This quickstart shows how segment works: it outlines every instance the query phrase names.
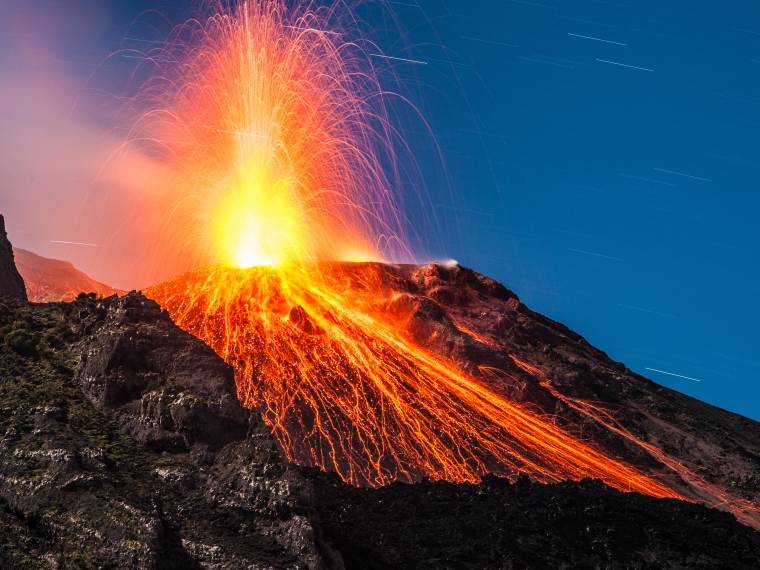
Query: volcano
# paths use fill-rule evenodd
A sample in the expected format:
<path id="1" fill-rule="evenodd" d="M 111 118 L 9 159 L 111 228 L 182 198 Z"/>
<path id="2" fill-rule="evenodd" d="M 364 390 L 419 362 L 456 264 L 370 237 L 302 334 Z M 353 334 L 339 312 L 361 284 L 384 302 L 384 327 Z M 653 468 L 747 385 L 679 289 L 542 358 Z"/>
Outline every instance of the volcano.
<path id="1" fill-rule="evenodd" d="M 298 282 L 291 276 L 268 268 L 236 269 L 217 267 L 191 273 L 145 291 L 166 309 L 178 325 L 207 343 L 235 369 L 238 397 L 243 404 L 260 412 L 289 461 L 336 473 L 343 481 L 360 486 L 378 487 L 397 481 L 412 483 L 425 478 L 474 483 L 490 473 L 513 479 L 524 474 L 541 483 L 596 477 L 621 490 L 689 500 L 728 510 L 748 525 L 760 526 L 758 483 L 760 475 L 760 426 L 755 422 L 705 404 L 651 382 L 615 362 L 568 328 L 528 309 L 513 292 L 489 278 L 454 264 L 394 265 L 375 263 L 324 263 L 307 270 L 320 278 Z"/>
<path id="2" fill-rule="evenodd" d="M 273 268 L 236 269 L 213 267 L 187 274 L 149 290 L 187 330 L 194 329 L 215 351 L 174 324 L 166 310 L 137 292 L 104 298 L 81 294 L 73 302 L 30 304 L 10 290 L 0 292 L 0 404 L 3 408 L 0 473 L 0 565 L 11 568 L 35 567 L 48 560 L 62 567 L 213 568 L 372 568 L 717 567 L 754 568 L 760 552 L 760 534 L 737 522 L 731 514 L 695 504 L 700 502 L 729 511 L 747 525 L 756 526 L 759 424 L 656 385 L 614 362 L 567 328 L 528 309 L 505 287 L 473 271 L 452 264 L 396 265 L 373 263 L 331 263 L 318 266 L 320 279 L 301 289 Z M 1 261 L 13 268 L 10 246 Z M 289 360 L 270 361 L 274 353 Z"/>
<path id="3" fill-rule="evenodd" d="M 139 158 L 140 167 L 122 176 L 132 217 L 114 210 L 107 233 L 137 239 L 128 249 L 140 271 L 174 278 L 127 294 L 98 283 L 69 264 L 17 250 L 16 259 L 0 225 L 0 566 L 80 568 L 379 568 L 756 567 L 760 552 L 760 424 L 657 385 L 616 362 L 567 327 L 529 309 L 506 286 L 454 262 L 420 263 L 438 230 L 426 173 L 439 165 L 419 165 L 416 124 L 440 153 L 434 134 L 393 62 L 427 63 L 386 54 L 364 29 L 364 2 L 293 0 L 213 1 L 199 2 L 196 14 L 160 39 L 120 54 L 137 63 L 113 114 L 113 133 L 124 133 L 116 155 Z"/>

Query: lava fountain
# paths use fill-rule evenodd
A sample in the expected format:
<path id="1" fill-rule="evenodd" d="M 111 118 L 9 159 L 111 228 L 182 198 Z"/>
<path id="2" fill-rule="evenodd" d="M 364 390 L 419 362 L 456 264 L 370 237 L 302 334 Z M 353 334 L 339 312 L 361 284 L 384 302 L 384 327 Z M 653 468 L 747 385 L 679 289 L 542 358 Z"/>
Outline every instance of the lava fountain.
<path id="1" fill-rule="evenodd" d="M 411 259 L 398 200 L 398 189 L 412 178 L 413 161 L 398 160 L 403 141 L 393 122 L 387 101 L 394 96 L 382 89 L 368 52 L 380 52 L 344 22 L 353 14 L 342 1 L 329 5 L 269 0 L 235 3 L 211 2 L 206 18 L 192 20 L 176 29 L 165 46 L 140 55 L 156 67 L 136 99 L 142 107 L 149 107 L 132 126 L 131 142 L 148 143 L 176 175 L 171 185 L 180 190 L 166 219 L 163 236 L 174 252 L 179 246 L 195 267 L 215 262 L 236 267 L 275 266 L 285 268 L 321 260 Z"/>
<path id="2" fill-rule="evenodd" d="M 542 481 L 596 477 L 619 489 L 637 491 L 660 497 L 680 497 L 676 490 L 566 433 L 549 418 L 510 400 L 484 380 L 463 372 L 456 364 L 414 342 L 404 325 L 409 316 L 401 293 L 389 284 L 395 266 L 369 262 L 411 260 L 399 196 L 411 168 L 403 156 L 406 146 L 385 102 L 392 96 L 381 84 L 375 64 L 382 52 L 362 38 L 346 3 L 263 1 L 211 5 L 209 15 L 180 27 L 165 48 L 145 54 L 159 67 L 140 95 L 152 108 L 135 124 L 134 137 L 155 142 L 176 173 L 183 195 L 167 216 L 167 242 L 187 254 L 192 271 L 145 292 L 168 310 L 177 324 L 205 341 L 235 368 L 238 397 L 247 407 L 258 408 L 289 460 L 337 473 L 345 482 L 373 486 L 428 477 L 456 481 L 476 481 L 488 472 L 513 477 L 522 472 Z"/>

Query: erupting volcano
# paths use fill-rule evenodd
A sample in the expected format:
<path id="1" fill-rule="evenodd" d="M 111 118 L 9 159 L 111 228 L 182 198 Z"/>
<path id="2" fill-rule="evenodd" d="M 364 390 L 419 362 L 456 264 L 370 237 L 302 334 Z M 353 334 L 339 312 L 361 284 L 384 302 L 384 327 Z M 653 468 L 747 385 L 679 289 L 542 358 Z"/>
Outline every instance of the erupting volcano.
<path id="1" fill-rule="evenodd" d="M 134 126 L 131 140 L 155 143 L 176 174 L 175 186 L 183 191 L 166 220 L 163 247 L 187 259 L 188 273 L 147 290 L 179 326 L 203 340 L 234 367 L 239 400 L 260 411 L 286 456 L 293 462 L 335 472 L 347 483 L 372 487 L 424 478 L 473 482 L 490 473 L 516 478 L 520 473 L 545 482 L 595 477 L 618 489 L 727 506 L 745 520 L 757 522 L 757 508 L 704 479 L 654 445 L 637 438 L 598 406 L 556 391 L 538 367 L 515 355 L 506 343 L 441 308 L 453 300 L 427 282 L 437 272 L 465 272 L 455 265 L 414 266 L 400 197 L 415 169 L 386 101 L 394 95 L 381 83 L 376 63 L 383 60 L 380 50 L 361 37 L 346 6 L 264 0 L 237 5 L 213 4 L 210 16 L 177 29 L 167 47 L 146 54 L 159 68 L 140 94 L 151 108 Z M 515 398 L 515 385 L 537 384 L 566 405 L 567 419 L 527 398 Z M 586 441 L 578 427 L 588 421 L 605 434 L 600 442 Z M 461 347 L 497 359 L 456 358 Z M 508 297 L 490 298 L 505 306 Z M 490 306 L 481 315 L 488 322 Z"/>
<path id="2" fill-rule="evenodd" d="M 0 568 L 265 568 L 285 570 L 427 568 L 757 568 L 760 557 L 760 422 L 709 404 L 714 402 L 758 415 L 749 394 L 756 323 L 746 270 L 749 218 L 716 242 L 692 220 L 706 218 L 734 226 L 739 195 L 751 180 L 748 171 L 726 178 L 724 166 L 746 152 L 739 124 L 735 143 L 710 154 L 734 115 L 700 123 L 703 114 L 721 118 L 710 90 L 721 74 L 713 73 L 702 99 L 673 116 L 684 95 L 656 78 L 709 76 L 708 55 L 727 62 L 736 29 L 689 57 L 655 57 L 686 45 L 657 44 L 667 13 L 651 28 L 629 29 L 631 14 L 589 4 L 544 9 L 511 3 L 396 2 L 392 0 L 207 0 L 161 3 L 121 0 L 40 5 L 20 0 L 4 10 L 0 83 L 5 143 L 0 157 L 0 354 Z M 527 306 L 510 285 L 529 302 L 581 327 L 627 361 L 630 369 L 565 325 Z M 720 124 L 688 160 L 682 124 L 711 124 Z M 689 18 L 695 46 L 715 15 Z M 640 102 L 659 83 L 660 113 Z M 616 20 L 603 36 L 578 23 Z M 468 267 L 480 259 L 505 285 Z M 731 99 L 753 87 L 734 82 Z M 668 383 L 660 384 L 635 371 L 652 371 Z M 627 144 L 604 144 L 624 132 Z"/>
<path id="3" fill-rule="evenodd" d="M 165 222 L 164 235 L 168 256 L 187 255 L 194 266 L 217 262 L 234 267 L 273 266 L 281 273 L 320 260 L 412 259 L 399 202 L 400 188 L 409 186 L 411 162 L 399 160 L 404 141 L 393 122 L 387 101 L 394 96 L 382 88 L 368 53 L 377 50 L 359 36 L 355 26 L 344 29 L 341 20 L 351 21 L 351 13 L 342 3 L 316 8 L 317 4 L 266 0 L 236 4 L 210 3 L 211 15 L 202 21 L 192 21 L 175 30 L 168 47 L 146 53 L 144 57 L 156 62 L 157 70 L 140 90 L 138 105 L 151 107 L 131 126 L 131 144 L 151 144 L 176 177 L 170 185 L 177 195 Z"/>

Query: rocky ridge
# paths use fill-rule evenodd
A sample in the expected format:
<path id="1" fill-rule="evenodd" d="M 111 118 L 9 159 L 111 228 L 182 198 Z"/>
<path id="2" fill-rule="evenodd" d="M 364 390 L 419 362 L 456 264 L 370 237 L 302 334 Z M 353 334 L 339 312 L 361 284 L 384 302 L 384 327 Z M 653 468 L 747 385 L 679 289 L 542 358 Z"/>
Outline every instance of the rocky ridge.
<path id="1" fill-rule="evenodd" d="M 76 268 L 71 262 L 44 257 L 20 248 L 13 248 L 16 266 L 26 286 L 27 293 L 30 301 L 37 302 L 72 301 L 80 293 L 88 293 L 92 292 L 102 297 L 125 293 L 98 281 Z"/>

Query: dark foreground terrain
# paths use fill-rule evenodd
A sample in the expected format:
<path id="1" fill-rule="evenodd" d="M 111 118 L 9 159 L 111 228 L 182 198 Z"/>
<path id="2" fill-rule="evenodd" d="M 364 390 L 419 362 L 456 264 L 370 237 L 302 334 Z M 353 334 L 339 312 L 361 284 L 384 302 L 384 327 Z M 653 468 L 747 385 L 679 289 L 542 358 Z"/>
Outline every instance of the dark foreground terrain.
<path id="1" fill-rule="evenodd" d="M 620 493 L 593 481 L 547 485 L 490 479 L 478 486 L 425 482 L 415 485 L 395 485 L 377 490 L 361 490 L 341 484 L 334 477 L 285 464 L 256 413 L 243 410 L 236 401 L 231 370 L 206 345 L 175 327 L 156 304 L 135 293 L 122 298 L 82 297 L 72 303 L 30 305 L 5 297 L 0 307 L 0 568 L 571 568 L 754 568 L 760 559 L 760 535 L 725 513 L 684 502 Z"/>

